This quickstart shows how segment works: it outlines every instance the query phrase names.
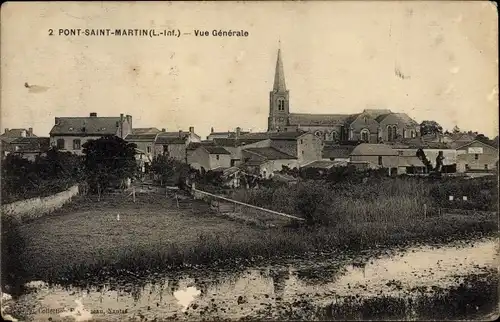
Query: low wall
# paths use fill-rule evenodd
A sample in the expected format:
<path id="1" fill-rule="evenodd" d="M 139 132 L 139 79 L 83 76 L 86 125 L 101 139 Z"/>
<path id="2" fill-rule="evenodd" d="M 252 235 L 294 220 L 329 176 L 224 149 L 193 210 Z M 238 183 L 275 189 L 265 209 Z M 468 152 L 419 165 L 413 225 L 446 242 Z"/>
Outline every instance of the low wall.
<path id="1" fill-rule="evenodd" d="M 62 207 L 66 203 L 70 201 L 73 197 L 79 193 L 79 185 L 75 185 L 67 190 L 47 197 L 39 197 L 15 202 L 1 206 L 1 215 L 8 217 L 20 222 L 40 217 L 44 215 L 52 212 Z"/>

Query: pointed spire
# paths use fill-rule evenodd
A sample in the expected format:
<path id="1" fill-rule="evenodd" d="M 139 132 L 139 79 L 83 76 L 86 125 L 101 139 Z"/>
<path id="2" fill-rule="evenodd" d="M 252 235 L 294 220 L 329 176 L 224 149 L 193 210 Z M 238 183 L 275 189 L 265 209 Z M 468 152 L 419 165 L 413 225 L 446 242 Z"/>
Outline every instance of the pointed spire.
<path id="1" fill-rule="evenodd" d="M 280 46 L 278 50 L 278 51 L 275 74 L 273 90 L 276 92 L 285 92 L 286 90 L 285 78 L 284 73 L 283 65 L 281 55 L 281 50 Z M 281 46 L 281 41 L 279 43 Z"/>

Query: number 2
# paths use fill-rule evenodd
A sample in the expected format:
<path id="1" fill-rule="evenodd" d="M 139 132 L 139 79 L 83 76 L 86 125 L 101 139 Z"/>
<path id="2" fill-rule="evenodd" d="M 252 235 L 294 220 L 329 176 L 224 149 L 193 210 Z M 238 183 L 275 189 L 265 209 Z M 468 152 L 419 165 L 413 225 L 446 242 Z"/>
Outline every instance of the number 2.
<path id="1" fill-rule="evenodd" d="M 49 29 L 48 32 L 49 30 L 49 36 L 52 36 L 53 34 L 53 29 Z"/>

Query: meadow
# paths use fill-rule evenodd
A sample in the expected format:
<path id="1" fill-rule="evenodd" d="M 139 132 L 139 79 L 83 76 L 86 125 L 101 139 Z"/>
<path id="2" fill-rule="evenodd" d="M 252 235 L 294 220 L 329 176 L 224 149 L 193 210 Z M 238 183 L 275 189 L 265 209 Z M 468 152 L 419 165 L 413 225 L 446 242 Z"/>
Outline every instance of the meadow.
<path id="1" fill-rule="evenodd" d="M 113 278 L 140 276 L 190 267 L 205 268 L 213 267 L 236 268 L 280 257 L 312 256 L 316 253 L 355 253 L 362 250 L 409 246 L 418 243 L 445 243 L 454 240 L 467 240 L 498 234 L 498 218 L 495 212 L 484 212 L 460 214 L 424 215 L 422 204 L 427 202 L 432 205 L 431 189 L 423 182 L 412 180 L 401 180 L 338 186 L 319 185 L 307 182 L 295 187 L 261 188 L 244 192 L 245 201 L 285 212 L 312 217 L 312 222 L 308 225 L 293 223 L 287 226 L 267 229 L 232 220 L 211 210 L 201 201 L 190 201 L 188 207 L 177 208 L 174 200 L 158 195 L 138 194 L 136 204 L 130 197 L 106 195 L 99 202 L 95 196 L 81 196 L 54 214 L 14 227 L 2 236 L 2 256 L 8 256 L 11 266 L 1 271 L 11 273 L 3 284 L 39 279 L 63 284 L 94 283 L 98 284 Z"/>

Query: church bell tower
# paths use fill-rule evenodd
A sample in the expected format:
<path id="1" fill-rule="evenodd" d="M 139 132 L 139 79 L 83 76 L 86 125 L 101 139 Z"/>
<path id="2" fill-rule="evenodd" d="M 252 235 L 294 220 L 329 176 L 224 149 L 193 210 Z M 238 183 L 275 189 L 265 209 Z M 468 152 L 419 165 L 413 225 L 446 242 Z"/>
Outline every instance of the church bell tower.
<path id="1" fill-rule="evenodd" d="M 283 131 L 288 122 L 289 108 L 289 92 L 286 88 L 284 72 L 281 54 L 281 49 L 278 49 L 277 59 L 275 73 L 273 89 L 270 93 L 270 105 L 268 121 L 268 131 L 270 132 Z"/>

